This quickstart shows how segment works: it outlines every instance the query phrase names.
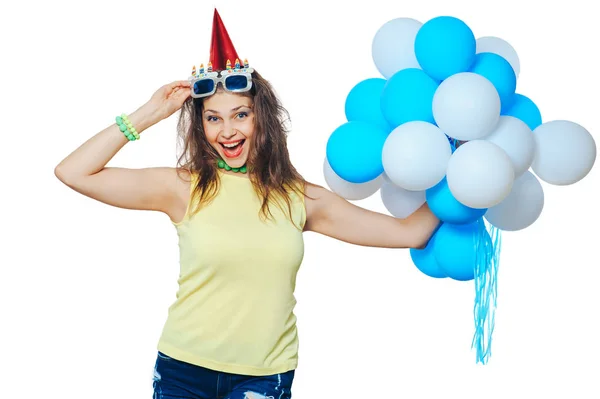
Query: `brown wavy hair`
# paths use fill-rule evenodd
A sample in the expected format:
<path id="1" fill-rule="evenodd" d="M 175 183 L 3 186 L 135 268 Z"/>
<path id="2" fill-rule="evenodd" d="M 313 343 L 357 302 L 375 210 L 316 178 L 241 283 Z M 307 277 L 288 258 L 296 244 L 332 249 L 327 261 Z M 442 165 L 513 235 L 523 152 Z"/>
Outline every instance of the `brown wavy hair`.
<path id="1" fill-rule="evenodd" d="M 289 113 L 282 105 L 270 83 L 255 70 L 252 74 L 252 87 L 250 91 L 237 94 L 252 98 L 254 118 L 254 134 L 252 138 L 247 164 L 250 179 L 255 190 L 262 200 L 260 214 L 263 219 L 273 218 L 269 205 L 274 202 L 285 212 L 281 199 L 287 206 L 287 212 L 292 223 L 291 192 L 296 193 L 301 199 L 304 194 L 305 180 L 292 165 L 287 147 Z M 179 140 L 183 143 L 183 151 L 177 162 L 180 168 L 199 175 L 197 184 L 193 191 L 193 198 L 200 198 L 192 214 L 198 213 L 202 205 L 208 204 L 218 192 L 220 182 L 216 164 L 218 153 L 207 140 L 203 127 L 203 99 L 189 98 L 183 104 L 177 126 Z M 218 90 L 223 90 L 219 84 Z"/>

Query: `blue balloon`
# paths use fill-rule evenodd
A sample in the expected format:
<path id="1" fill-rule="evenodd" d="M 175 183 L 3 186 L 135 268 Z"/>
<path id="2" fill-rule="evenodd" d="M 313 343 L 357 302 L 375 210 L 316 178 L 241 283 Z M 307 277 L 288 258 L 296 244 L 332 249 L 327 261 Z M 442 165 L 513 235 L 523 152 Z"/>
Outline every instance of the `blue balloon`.
<path id="1" fill-rule="evenodd" d="M 360 121 L 369 122 L 379 126 L 391 132 L 392 129 L 384 117 L 380 105 L 380 100 L 383 89 L 387 82 L 384 78 L 370 78 L 360 82 L 353 87 L 346 98 L 345 107 L 345 113 L 347 121 Z"/>
<path id="2" fill-rule="evenodd" d="M 436 234 L 434 244 L 434 254 L 438 265 L 450 278 L 460 281 L 466 281 L 473 280 L 477 263 L 477 254 L 478 240 L 486 240 L 490 245 L 479 244 L 481 248 L 486 248 L 491 246 L 491 239 L 482 219 L 479 219 L 472 223 L 459 225 L 444 223 L 439 229 Z"/>
<path id="3" fill-rule="evenodd" d="M 482 217 L 486 212 L 488 208 L 478 209 L 469 207 L 459 202 L 452 194 L 448 186 L 446 176 L 438 184 L 426 191 L 426 200 L 430 209 L 441 221 L 453 224 L 464 224 L 471 223 Z"/>
<path id="4" fill-rule="evenodd" d="M 439 84 L 420 69 L 412 68 L 408 68 L 399 71 L 392 76 L 387 82 L 381 94 L 380 106 L 384 116 L 388 123 L 394 128 L 404 123 L 412 121 L 423 121 L 431 123 L 435 123 L 433 115 L 432 106 L 433 98 Z"/>
<path id="5" fill-rule="evenodd" d="M 494 53 L 484 52 L 476 55 L 474 62 L 469 71 L 478 74 L 488 79 L 494 86 L 498 92 L 501 102 L 501 109 L 508 109 L 512 104 L 514 97 L 517 84 L 517 79 L 514 71 L 511 65 L 506 59 L 499 55 Z"/>
<path id="6" fill-rule="evenodd" d="M 333 171 L 344 180 L 354 183 L 362 183 L 373 180 L 383 173 L 382 150 L 388 135 L 388 131 L 376 125 L 361 121 L 349 121 L 338 127 L 329 137 L 326 148 L 326 157 Z"/>
<path id="7" fill-rule="evenodd" d="M 438 265 L 434 255 L 434 246 L 435 234 L 430 240 L 428 244 L 425 248 L 421 250 L 413 248 L 410 249 L 410 255 L 414 265 L 416 266 L 419 271 L 430 277 L 437 278 L 446 278 L 447 276 L 440 268 Z"/>
<path id="8" fill-rule="evenodd" d="M 471 29 L 462 20 L 449 16 L 441 16 L 432 19 L 423 24 L 415 37 L 415 53 L 418 63 L 428 75 L 437 80 L 441 81 L 454 74 L 468 71 L 474 61 L 476 53 L 476 39 Z"/>
<path id="9" fill-rule="evenodd" d="M 526 123 L 531 130 L 533 130 L 542 124 L 542 118 L 540 110 L 532 100 L 521 94 L 515 94 L 512 104 L 508 109 L 501 112 L 502 115 L 511 116 L 515 117 Z"/>

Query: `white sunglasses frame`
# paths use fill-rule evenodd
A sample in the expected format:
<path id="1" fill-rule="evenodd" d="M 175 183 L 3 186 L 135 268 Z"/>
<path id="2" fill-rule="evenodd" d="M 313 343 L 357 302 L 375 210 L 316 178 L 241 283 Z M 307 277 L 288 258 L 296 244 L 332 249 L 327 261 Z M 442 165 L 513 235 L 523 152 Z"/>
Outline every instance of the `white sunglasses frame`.
<path id="1" fill-rule="evenodd" d="M 198 77 L 190 77 L 190 84 L 191 97 L 196 98 L 202 98 L 210 96 L 216 92 L 218 84 L 221 83 L 221 85 L 226 91 L 234 93 L 249 91 L 252 87 L 252 78 L 251 73 L 254 72 L 252 68 L 242 70 L 238 70 L 214 72 L 206 73 Z M 232 76 L 245 76 L 247 79 L 247 84 L 245 88 L 230 90 L 226 87 L 225 82 L 226 79 Z M 208 79 L 214 81 L 214 88 L 209 92 L 201 94 L 194 94 L 194 84 L 199 81 Z"/>

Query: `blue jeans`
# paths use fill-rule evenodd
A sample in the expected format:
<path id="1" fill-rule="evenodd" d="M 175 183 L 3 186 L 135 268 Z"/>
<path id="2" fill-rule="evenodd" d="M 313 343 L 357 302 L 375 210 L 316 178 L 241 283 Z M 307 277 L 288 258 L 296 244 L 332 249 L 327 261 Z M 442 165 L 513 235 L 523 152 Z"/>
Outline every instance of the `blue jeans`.
<path id="1" fill-rule="evenodd" d="M 153 399 L 291 399 L 291 388 L 294 377 L 295 371 L 291 370 L 284 373 L 266 376 L 252 376 L 233 374 L 216 371 L 174 359 L 158 351 L 154 372 L 154 394 Z"/>

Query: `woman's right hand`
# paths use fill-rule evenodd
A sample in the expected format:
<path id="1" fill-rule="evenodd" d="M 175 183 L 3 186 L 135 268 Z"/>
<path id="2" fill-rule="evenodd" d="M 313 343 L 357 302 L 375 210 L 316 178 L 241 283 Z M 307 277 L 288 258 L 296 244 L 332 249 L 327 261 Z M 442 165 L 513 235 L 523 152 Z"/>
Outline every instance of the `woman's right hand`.
<path id="1" fill-rule="evenodd" d="M 145 108 L 150 109 L 153 116 L 159 121 L 167 118 L 180 109 L 185 101 L 190 95 L 190 82 L 183 80 L 181 81 L 175 81 L 165 85 L 160 88 L 153 94 L 151 98 L 145 106 Z"/>

